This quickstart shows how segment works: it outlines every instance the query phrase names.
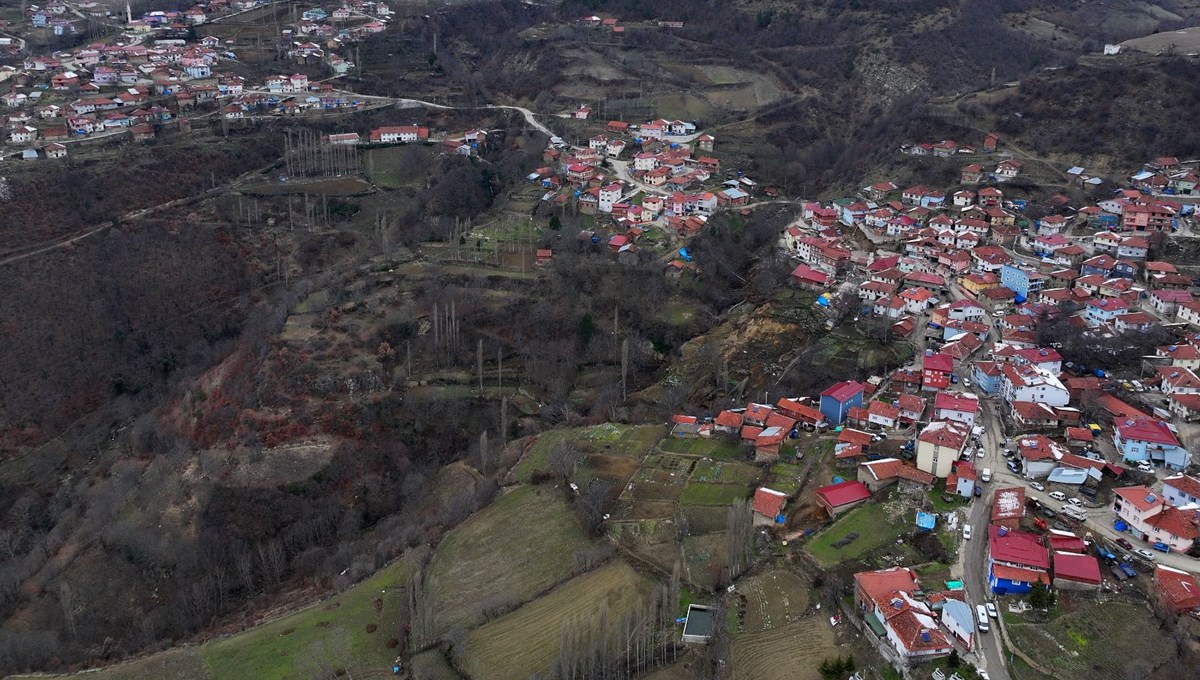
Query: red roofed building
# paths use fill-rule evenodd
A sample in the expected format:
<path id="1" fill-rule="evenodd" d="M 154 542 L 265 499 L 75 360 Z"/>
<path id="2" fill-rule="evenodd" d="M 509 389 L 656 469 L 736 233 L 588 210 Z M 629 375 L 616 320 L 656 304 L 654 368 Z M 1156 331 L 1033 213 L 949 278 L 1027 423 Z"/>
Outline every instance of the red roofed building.
<path id="1" fill-rule="evenodd" d="M 980 407 L 978 398 L 974 394 L 968 393 L 939 392 L 934 399 L 934 405 L 933 420 L 951 420 L 967 424 L 973 425 Z"/>
<path id="2" fill-rule="evenodd" d="M 774 412 L 773 406 L 763 404 L 749 403 L 745 409 L 743 415 L 743 422 L 758 425 L 765 425 L 768 419 Z"/>
<path id="3" fill-rule="evenodd" d="M 1102 580 L 1099 564 L 1094 556 L 1076 552 L 1058 551 L 1052 554 L 1053 562 L 1053 586 L 1058 589 L 1099 591 Z"/>
<path id="4" fill-rule="evenodd" d="M 787 501 L 787 494 L 764 487 L 760 487 L 756 491 L 753 498 L 754 523 L 758 525 L 775 524 L 777 520 L 782 514 L 783 509 Z"/>
<path id="5" fill-rule="evenodd" d="M 809 405 L 796 400 L 781 398 L 776 405 L 778 412 L 795 419 L 799 422 L 814 425 L 823 421 L 824 417 L 819 410 Z"/>
<path id="6" fill-rule="evenodd" d="M 809 289 L 824 289 L 833 281 L 833 277 L 829 274 L 815 269 L 805 264 L 801 264 L 796 267 L 791 274 L 791 283 L 796 286 Z"/>
<path id="7" fill-rule="evenodd" d="M 927 489 L 933 485 L 935 479 L 932 474 L 922 471 L 896 458 L 886 458 L 878 460 L 861 463 L 858 467 L 857 479 L 873 493 L 899 481 L 901 488 L 915 488 Z"/>
<path id="8" fill-rule="evenodd" d="M 953 463 L 961 457 L 970 433 L 970 427 L 964 424 L 951 421 L 934 421 L 927 425 L 918 436 L 915 448 L 917 468 L 941 478 L 945 478 L 950 474 Z"/>
<path id="9" fill-rule="evenodd" d="M 1019 528 L 1020 521 L 1025 515 L 1025 491 L 1023 487 L 1008 487 L 998 489 L 994 492 L 991 510 L 991 524 L 1005 527 L 1012 530 Z"/>
<path id="10" fill-rule="evenodd" d="M 819 488 L 816 493 L 818 503 L 833 517 L 857 506 L 870 498 L 870 490 L 863 484 L 855 480 L 849 480 L 840 483 Z"/>
<path id="11" fill-rule="evenodd" d="M 1042 545 L 1039 536 L 992 525 L 988 527 L 989 535 L 989 585 L 994 593 L 998 595 L 1027 593 L 1035 582 L 1051 583 L 1048 572 L 1050 565 L 1048 550 Z"/>
<path id="12" fill-rule="evenodd" d="M 1194 576 L 1186 572 L 1161 565 L 1157 565 L 1154 574 L 1156 591 L 1160 602 L 1167 610 L 1179 613 L 1193 611 L 1200 608 L 1200 589 Z"/>
<path id="13" fill-rule="evenodd" d="M 886 428 L 893 428 L 898 427 L 901 410 L 898 404 L 894 404 L 880 400 L 875 400 L 870 403 L 868 409 L 868 422 L 879 427 Z"/>
<path id="14" fill-rule="evenodd" d="M 886 640 L 905 661 L 915 661 L 949 654 L 954 648 L 938 627 L 935 614 L 926 603 L 914 599 L 911 594 L 919 590 L 919 583 L 913 571 L 898 566 L 892 569 L 855 573 L 855 603 L 857 611 L 865 618 L 868 626 Z"/>
<path id="15" fill-rule="evenodd" d="M 1051 529 L 1045 536 L 1047 547 L 1052 551 L 1064 551 L 1080 553 L 1085 553 L 1087 546 L 1083 539 L 1073 533 Z"/>
<path id="16" fill-rule="evenodd" d="M 1173 551 L 1188 552 L 1200 532 L 1194 522 L 1195 513 L 1183 511 L 1165 502 L 1163 498 L 1144 486 L 1133 486 L 1115 489 L 1114 511 L 1117 517 L 1135 537 L 1150 543 L 1163 543 Z"/>
<path id="17" fill-rule="evenodd" d="M 865 447 L 872 443 L 874 437 L 871 433 L 853 429 L 848 427 L 842 429 L 838 437 L 838 441 L 843 443 L 856 444 Z"/>
<path id="18" fill-rule="evenodd" d="M 951 375 L 953 371 L 953 358 L 947 355 L 933 352 L 927 350 L 922 363 L 922 390 L 941 390 L 947 388 L 951 382 Z"/>
<path id="19" fill-rule="evenodd" d="M 719 413 L 714 420 L 714 430 L 719 432 L 732 433 L 739 431 L 742 425 L 742 414 L 734 411 L 726 410 Z"/>

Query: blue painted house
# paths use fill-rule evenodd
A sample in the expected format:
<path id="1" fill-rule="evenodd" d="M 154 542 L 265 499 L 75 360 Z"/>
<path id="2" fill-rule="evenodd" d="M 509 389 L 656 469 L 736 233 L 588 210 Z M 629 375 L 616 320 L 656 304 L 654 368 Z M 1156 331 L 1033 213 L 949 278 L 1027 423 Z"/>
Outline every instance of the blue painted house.
<path id="1" fill-rule="evenodd" d="M 1133 463 L 1147 461 L 1156 466 L 1161 466 L 1171 470 L 1185 470 L 1191 462 L 1190 453 L 1179 441 L 1175 432 L 1164 421 L 1148 418 L 1121 419 L 1114 427 L 1113 442 L 1124 461 Z"/>
<path id="2" fill-rule="evenodd" d="M 1017 595 L 1029 593 L 1034 582 L 1044 582 L 1048 587 L 1051 583 L 1050 572 L 1049 550 L 1041 542 L 1039 536 L 991 524 L 988 528 L 989 534 L 989 560 L 988 577 L 990 590 L 997 595 Z"/>
<path id="3" fill-rule="evenodd" d="M 1111 324 L 1118 316 L 1128 313 L 1130 304 L 1121 298 L 1103 298 L 1098 300 L 1092 300 L 1087 303 L 1084 315 L 1084 319 L 1089 327 L 1096 327 Z"/>
<path id="4" fill-rule="evenodd" d="M 971 378 L 976 388 L 987 394 L 994 394 L 998 392 L 1001 386 L 1002 380 L 1002 374 L 1000 366 L 997 362 L 989 361 L 978 361 L 973 365 Z"/>
<path id="5" fill-rule="evenodd" d="M 854 381 L 844 381 L 835 384 L 820 394 L 820 411 L 831 425 L 839 425 L 844 422 L 850 409 L 854 407 L 861 407 L 864 402 L 864 385 Z"/>
<path id="6" fill-rule="evenodd" d="M 1023 269 L 1011 264 L 1005 264 L 1001 270 L 1001 285 L 1011 290 L 1016 294 L 1018 302 L 1028 299 L 1032 293 L 1036 293 L 1041 290 L 1045 279 L 1044 275 L 1037 271 Z"/>

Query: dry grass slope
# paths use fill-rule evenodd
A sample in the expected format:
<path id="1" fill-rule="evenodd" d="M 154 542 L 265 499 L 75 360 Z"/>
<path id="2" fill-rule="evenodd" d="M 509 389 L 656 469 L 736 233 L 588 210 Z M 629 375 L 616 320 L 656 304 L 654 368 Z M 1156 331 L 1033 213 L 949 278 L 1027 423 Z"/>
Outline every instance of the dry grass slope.
<path id="1" fill-rule="evenodd" d="M 457 627 L 470 628 L 484 622 L 484 609 L 520 604 L 570 577 L 576 567 L 575 552 L 591 545 L 561 493 L 549 487 L 520 487 L 511 491 L 449 533 L 439 546 L 429 567 L 427 576 L 437 613 L 437 631 L 442 633 Z"/>
<path id="2" fill-rule="evenodd" d="M 649 597 L 652 584 L 623 561 L 614 561 L 601 568 L 576 578 L 543 597 L 509 614 L 476 629 L 467 636 L 463 670 L 472 678 L 525 678 L 548 669 L 558 655 L 563 621 L 575 616 L 595 614 L 603 604 L 607 604 L 610 623 L 619 620 L 620 616 Z"/>

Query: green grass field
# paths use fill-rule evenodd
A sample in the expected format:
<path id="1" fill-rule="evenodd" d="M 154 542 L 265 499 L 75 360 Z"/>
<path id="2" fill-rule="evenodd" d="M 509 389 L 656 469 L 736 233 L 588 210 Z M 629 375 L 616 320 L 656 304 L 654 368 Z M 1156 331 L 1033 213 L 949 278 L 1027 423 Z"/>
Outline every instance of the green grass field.
<path id="1" fill-rule="evenodd" d="M 753 465 L 718 460 L 699 461 L 692 473 L 691 479 L 692 483 L 699 482 L 730 484 L 750 484 L 759 480 L 762 475 L 761 469 Z"/>
<path id="2" fill-rule="evenodd" d="M 823 565 L 830 566 L 844 560 L 855 559 L 874 549 L 894 541 L 907 527 L 903 521 L 890 522 L 884 512 L 884 504 L 868 500 L 865 505 L 851 511 L 837 520 L 832 526 L 818 534 L 807 546 L 808 551 Z M 842 548 L 836 548 L 831 544 L 855 531 L 859 537 Z"/>
<path id="3" fill-rule="evenodd" d="M 396 562 L 341 595 L 272 622 L 252 628 L 242 633 L 200 646 L 200 654 L 212 677 L 219 680 L 243 678 L 274 679 L 308 678 L 322 665 L 341 666 L 359 671 L 388 670 L 396 654 L 394 648 L 387 647 L 390 639 L 398 637 L 398 619 L 403 603 L 404 564 Z M 374 632 L 367 632 L 369 626 L 376 626 Z"/>
<path id="4" fill-rule="evenodd" d="M 140 659 L 89 672 L 86 677 L 98 680 L 140 680 L 144 678 L 163 680 L 241 680 L 247 678 L 301 680 L 315 676 L 323 668 L 343 667 L 356 676 L 388 673 L 396 653 L 391 641 L 397 637 L 398 615 L 403 604 L 404 562 L 398 561 L 341 594 L 284 617 L 202 645 L 171 649 Z M 39 678 L 65 678 L 77 676 L 39 676 Z"/>
<path id="5" fill-rule="evenodd" d="M 770 477 L 766 485 L 770 488 L 790 495 L 799 491 L 801 487 L 801 477 L 804 469 L 798 465 L 782 463 L 778 463 L 771 467 Z"/>
<path id="6" fill-rule="evenodd" d="M 737 500 L 747 498 L 750 492 L 745 484 L 725 484 L 689 483 L 684 490 L 680 500 L 681 505 L 728 505 Z"/>
<path id="7" fill-rule="evenodd" d="M 602 605 L 607 605 L 610 626 L 620 619 L 620 615 L 650 598 L 651 583 L 623 561 L 614 561 L 600 568 L 571 580 L 548 594 L 502 617 L 473 630 L 466 636 L 463 669 L 472 678 L 524 678 L 547 671 L 559 654 L 563 622 L 577 616 L 594 617 Z"/>
<path id="8" fill-rule="evenodd" d="M 436 611 L 436 629 L 439 634 L 458 627 L 469 628 L 482 624 L 486 608 L 520 605 L 570 577 L 576 567 L 575 552 L 592 545 L 560 492 L 547 487 L 521 487 L 507 493 L 449 533 L 438 547 L 426 573 L 426 586 L 431 590 Z"/>
<path id="9" fill-rule="evenodd" d="M 665 427 L 656 425 L 628 426 L 606 424 L 592 427 L 552 430 L 539 435 L 537 440 L 509 475 L 510 481 L 528 482 L 535 470 L 548 470 L 550 454 L 561 441 L 574 439 L 577 447 L 584 453 L 635 457 L 640 459 L 652 450 L 665 433 Z"/>
<path id="10" fill-rule="evenodd" d="M 725 460 L 742 460 L 748 457 L 745 451 L 743 451 L 736 440 L 722 437 L 716 437 L 711 439 L 693 439 L 669 438 L 662 440 L 659 444 L 660 449 L 667 452 L 709 457 Z"/>

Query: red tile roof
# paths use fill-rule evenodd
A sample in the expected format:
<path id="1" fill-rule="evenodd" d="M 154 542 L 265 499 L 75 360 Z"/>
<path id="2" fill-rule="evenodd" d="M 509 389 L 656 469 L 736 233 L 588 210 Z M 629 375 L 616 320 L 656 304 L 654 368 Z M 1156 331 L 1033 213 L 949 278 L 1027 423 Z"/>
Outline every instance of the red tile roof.
<path id="1" fill-rule="evenodd" d="M 915 572 L 905 567 L 895 567 L 888 569 L 856 573 L 854 577 L 859 589 L 871 600 L 879 600 L 886 599 L 889 594 L 895 591 L 904 592 L 912 592 L 918 589 L 918 582 Z"/>
<path id="2" fill-rule="evenodd" d="M 1047 549 L 1042 545 L 1038 536 L 1023 532 L 1004 529 L 995 525 L 989 525 L 989 547 L 991 556 L 993 560 L 1032 569 L 1049 569 L 1049 558 Z"/>
<path id="3" fill-rule="evenodd" d="M 1173 536 L 1186 540 L 1193 540 L 1200 536 L 1200 531 L 1194 521 L 1195 514 L 1167 505 L 1160 513 L 1148 519 L 1147 523 L 1156 528 Z"/>
<path id="4" fill-rule="evenodd" d="M 993 564 L 992 571 L 996 578 L 1012 581 L 1029 583 L 1042 582 L 1048 584 L 1049 580 L 1044 572 L 1025 568 L 1016 567 L 1000 564 Z"/>
<path id="5" fill-rule="evenodd" d="M 719 415 L 715 418 L 714 423 L 719 426 L 728 427 L 740 427 L 742 423 L 742 414 L 727 410 L 726 410 L 719 413 Z"/>
<path id="6" fill-rule="evenodd" d="M 787 494 L 764 487 L 760 487 L 756 491 L 753 498 L 753 512 L 763 515 L 773 520 L 780 514 L 787 499 Z"/>
<path id="7" fill-rule="evenodd" d="M 965 443 L 970 429 L 964 424 L 945 421 L 935 421 L 924 428 L 918 437 L 919 441 L 933 444 L 939 446 L 961 450 Z"/>
<path id="8" fill-rule="evenodd" d="M 1188 573 L 1168 567 L 1157 565 L 1155 571 L 1155 580 L 1156 586 L 1162 598 L 1176 611 L 1184 611 L 1200 607 L 1200 589 L 1194 576 Z"/>
<path id="9" fill-rule="evenodd" d="M 839 402 L 844 402 L 850 399 L 863 390 L 863 384 L 853 381 L 842 381 L 830 387 L 820 394 L 821 397 L 830 397 Z"/>
<path id="10" fill-rule="evenodd" d="M 1101 584 L 1101 577 L 1099 564 L 1094 556 L 1072 552 L 1065 552 L 1061 551 L 1053 553 L 1054 575 L 1057 578 L 1097 585 Z"/>
<path id="11" fill-rule="evenodd" d="M 1176 436 L 1164 422 L 1148 418 L 1137 418 L 1121 421 L 1116 426 L 1118 436 L 1123 440 L 1132 440 L 1143 441 L 1171 446 L 1179 446 L 1179 442 Z"/>
<path id="12" fill-rule="evenodd" d="M 1200 480 L 1187 475 L 1176 475 L 1162 479 L 1164 487 L 1169 485 L 1189 496 L 1196 498 L 1200 498 Z"/>
<path id="13" fill-rule="evenodd" d="M 1141 514 L 1159 505 L 1163 505 L 1163 500 L 1148 487 L 1139 485 L 1114 489 L 1114 492 L 1125 501 L 1132 504 Z"/>
<path id="14" fill-rule="evenodd" d="M 870 433 L 857 430 L 850 428 L 843 428 L 842 432 L 839 434 L 838 441 L 866 446 L 872 442 L 873 437 Z"/>
<path id="15" fill-rule="evenodd" d="M 1025 508 L 1025 493 L 1023 487 L 998 488 L 994 493 L 991 514 L 991 522 L 999 522 L 1008 520 L 1019 519 L 1024 516 Z"/>
<path id="16" fill-rule="evenodd" d="M 935 396 L 934 405 L 935 410 L 948 410 L 969 413 L 977 413 L 980 407 L 978 398 L 974 395 L 966 393 L 960 393 L 948 392 L 942 391 Z"/>
<path id="17" fill-rule="evenodd" d="M 953 372 L 953 358 L 948 355 L 937 353 L 932 353 L 923 357 L 923 369 L 947 373 Z"/>
<path id="18" fill-rule="evenodd" d="M 830 507 L 835 508 L 865 500 L 870 497 L 870 490 L 863 484 L 855 480 L 849 480 L 840 483 L 819 488 L 816 492 L 818 496 L 826 502 Z"/>

